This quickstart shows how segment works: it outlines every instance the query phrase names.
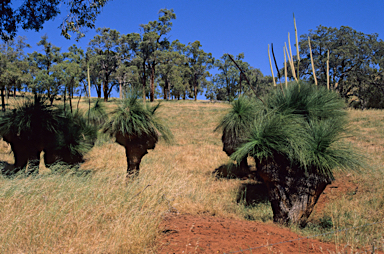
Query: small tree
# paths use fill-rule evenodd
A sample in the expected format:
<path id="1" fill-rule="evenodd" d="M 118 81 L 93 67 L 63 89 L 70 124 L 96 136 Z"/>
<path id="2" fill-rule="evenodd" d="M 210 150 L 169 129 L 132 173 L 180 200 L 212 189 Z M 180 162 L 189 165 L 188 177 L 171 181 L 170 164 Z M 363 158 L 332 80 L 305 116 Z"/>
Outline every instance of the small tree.
<path id="1" fill-rule="evenodd" d="M 103 131 L 115 137 L 117 143 L 125 147 L 127 160 L 127 176 L 138 174 L 139 170 L 139 166 L 142 158 L 147 152 L 148 149 L 154 149 L 159 138 L 169 141 L 172 137 L 170 130 L 162 123 L 160 119 L 156 117 L 156 112 L 160 104 L 158 104 L 152 107 L 148 105 L 144 106 L 138 99 L 139 96 L 129 95 L 127 99 L 123 100 L 117 109 L 113 111 L 111 120 L 107 121 L 103 128 Z"/>
<path id="2" fill-rule="evenodd" d="M 4 114 L 0 119 L 0 134 L 6 142 L 10 144 L 14 155 L 15 162 L 13 171 L 8 173 L 13 174 L 18 172 L 24 168 L 29 163 L 35 171 L 39 163 L 41 151 L 45 151 L 45 163 L 49 165 L 59 160 L 71 164 L 82 162 L 83 154 L 91 148 L 96 137 L 96 129 L 88 125 L 85 120 L 78 114 L 70 114 L 47 104 L 45 99 L 38 96 L 36 100 L 30 101 L 26 101 L 15 109 Z"/>
<path id="3" fill-rule="evenodd" d="M 346 130 L 346 114 L 344 110 L 345 104 L 338 94 L 321 87 L 302 83 L 295 83 L 282 90 L 278 89 L 267 95 L 264 99 L 265 105 L 258 107 L 257 114 L 249 131 L 246 141 L 231 157 L 238 162 L 250 154 L 255 160 L 258 173 L 266 184 L 274 216 L 274 221 L 282 224 L 295 223 L 304 226 L 322 192 L 333 179 L 333 173 L 334 169 L 356 168 L 360 165 L 358 158 L 347 146 L 342 144 L 341 140 Z"/>
<path id="4" fill-rule="evenodd" d="M 250 128 L 256 113 L 256 107 L 255 103 L 248 98 L 240 96 L 237 100 L 232 103 L 232 107 L 230 111 L 224 116 L 219 124 L 214 131 L 222 130 L 223 132 L 222 138 L 223 146 L 223 151 L 230 157 L 242 144 L 246 142 Z M 249 167 L 247 161 L 247 157 L 245 155 L 240 161 L 236 161 L 239 167 L 243 172 L 249 172 Z"/>

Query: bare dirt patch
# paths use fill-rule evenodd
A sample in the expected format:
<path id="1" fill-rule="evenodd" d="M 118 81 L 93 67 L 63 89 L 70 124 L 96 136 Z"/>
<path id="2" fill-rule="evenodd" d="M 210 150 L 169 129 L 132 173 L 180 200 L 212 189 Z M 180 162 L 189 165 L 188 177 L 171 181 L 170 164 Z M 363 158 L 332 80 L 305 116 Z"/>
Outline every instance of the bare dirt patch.
<path id="1" fill-rule="evenodd" d="M 197 216 L 185 214 L 169 214 L 164 220 L 161 226 L 162 233 L 158 249 L 158 253 L 229 253 L 233 252 L 238 253 L 336 253 L 336 247 L 334 244 L 326 243 L 313 239 L 306 239 L 284 243 L 272 246 L 258 248 L 251 251 L 238 252 L 239 250 L 253 248 L 299 238 L 300 236 L 288 230 L 272 224 L 250 221 L 239 220 L 208 216 Z"/>
<path id="2" fill-rule="evenodd" d="M 161 236 L 159 242 L 158 253 L 264 253 L 339 253 L 344 246 L 338 247 L 331 243 L 327 243 L 314 239 L 308 239 L 293 232 L 288 229 L 277 226 L 276 224 L 253 221 L 247 221 L 213 216 L 182 214 L 177 214 L 173 213 L 166 216 L 161 225 Z M 309 220 L 314 221 L 321 217 L 326 206 L 336 199 L 340 198 L 344 195 L 352 195 L 358 192 L 358 186 L 354 181 L 351 175 L 336 174 L 336 179 L 333 183 L 327 186 L 316 205 L 314 213 Z M 267 245 L 278 243 L 298 238 L 302 239 L 266 247 L 260 247 Z M 251 200 L 257 199 L 251 194 L 254 192 L 248 192 Z M 258 190 L 257 193 L 260 197 L 262 191 Z"/>

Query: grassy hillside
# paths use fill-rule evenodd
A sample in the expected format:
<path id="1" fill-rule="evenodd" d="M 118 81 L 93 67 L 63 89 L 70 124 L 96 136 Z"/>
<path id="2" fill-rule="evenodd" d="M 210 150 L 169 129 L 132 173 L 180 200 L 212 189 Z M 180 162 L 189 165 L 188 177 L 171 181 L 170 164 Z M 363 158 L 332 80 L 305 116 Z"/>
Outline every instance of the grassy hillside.
<path id="1" fill-rule="evenodd" d="M 34 177 L 0 178 L 0 253 L 20 253 L 27 252 L 48 253 L 131 253 L 156 252 L 155 243 L 160 232 L 158 226 L 165 212 L 174 212 L 211 215 L 256 220 L 272 223 L 272 211 L 258 183 L 250 179 L 245 180 L 237 179 L 217 178 L 211 173 L 221 166 L 229 163 L 229 159 L 222 150 L 221 134 L 213 132 L 219 121 L 229 108 L 228 104 L 216 104 L 186 101 L 162 102 L 160 116 L 168 120 L 168 124 L 174 135 L 174 142 L 169 145 L 161 141 L 143 158 L 139 177 L 134 180 L 125 180 L 126 160 L 124 147 L 106 139 L 93 148 L 86 157 L 86 162 L 77 170 L 66 169 L 59 165 L 57 173 L 52 173 L 41 164 L 41 175 Z M 340 179 L 347 175 L 359 188 L 353 193 L 345 193 L 331 202 L 320 212 L 314 215 L 308 227 L 300 232 L 309 235 L 382 220 L 384 216 L 384 173 L 382 153 L 384 149 L 384 111 L 349 111 L 350 119 L 355 131 L 349 138 L 353 145 L 367 158 L 367 169 L 363 169 L 359 172 L 343 172 L 336 175 Z M 360 244 L 382 237 L 381 231 L 383 224 L 362 230 L 330 237 L 325 240 Z M 5 167 L 14 162 L 10 148 L 5 142 L 0 142 L 0 161 Z M 250 192 L 255 192 L 256 202 L 247 202 Z M 87 101 L 80 101 L 80 108 L 87 108 Z M 109 102 L 108 107 L 113 109 L 113 102 Z M 93 172 L 86 175 L 80 172 Z"/>

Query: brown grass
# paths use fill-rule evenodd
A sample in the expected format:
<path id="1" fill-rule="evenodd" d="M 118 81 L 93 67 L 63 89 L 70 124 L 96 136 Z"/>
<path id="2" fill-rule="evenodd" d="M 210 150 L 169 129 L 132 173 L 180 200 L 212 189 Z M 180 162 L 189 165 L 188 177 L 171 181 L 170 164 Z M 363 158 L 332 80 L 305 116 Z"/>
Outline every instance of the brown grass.
<path id="1" fill-rule="evenodd" d="M 84 178 L 71 174 L 51 174 L 48 169 L 38 176 L 26 178 L 21 176 L 15 179 L 0 178 L 0 253 L 149 253 L 156 252 L 155 241 L 159 234 L 158 225 L 166 212 L 175 212 L 197 214 L 207 214 L 225 217 L 261 220 L 271 223 L 272 213 L 268 202 L 247 206 L 243 203 L 237 203 L 238 191 L 247 181 L 236 179 L 216 179 L 211 173 L 218 167 L 228 163 L 229 159 L 222 150 L 221 134 L 213 132 L 220 119 L 229 109 L 229 105 L 186 101 L 163 102 L 159 113 L 165 119 L 174 135 L 174 141 L 170 144 L 161 141 L 143 158 L 139 178 L 129 181 L 125 180 L 126 161 L 124 148 L 108 140 L 92 149 L 86 156 L 86 161 L 79 169 L 96 172 Z M 323 217 L 328 216 L 332 219 L 334 229 L 377 221 L 384 218 L 384 177 L 382 152 L 384 148 L 384 113 L 377 110 L 361 111 L 349 110 L 352 124 L 356 125 L 355 135 L 350 139 L 354 146 L 368 157 L 369 168 L 353 174 L 353 178 L 359 186 L 358 192 L 354 194 L 346 194 L 340 199 L 328 205 L 324 211 Z M 0 142 L 0 162 L 12 164 L 13 160 L 10 148 L 6 143 Z M 300 232 L 311 234 L 318 232 L 320 228 L 315 227 Z M 349 241 L 357 236 L 347 236 L 351 238 L 338 238 L 337 241 Z M 79 107 L 87 108 L 87 101 L 82 100 Z M 107 106 L 113 109 L 113 101 Z M 367 238 L 370 234 L 362 234 Z"/>

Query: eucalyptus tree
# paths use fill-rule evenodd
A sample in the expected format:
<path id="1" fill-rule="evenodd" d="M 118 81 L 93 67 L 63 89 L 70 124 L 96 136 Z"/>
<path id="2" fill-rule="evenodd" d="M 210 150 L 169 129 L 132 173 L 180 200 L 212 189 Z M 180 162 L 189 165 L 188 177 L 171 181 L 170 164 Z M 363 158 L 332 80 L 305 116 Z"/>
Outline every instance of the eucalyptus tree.
<path id="1" fill-rule="evenodd" d="M 62 81 L 64 85 L 64 98 L 65 98 L 67 91 L 69 96 L 68 98 L 69 100 L 71 113 L 73 112 L 72 99 L 75 93 L 80 92 L 75 90 L 80 86 L 80 81 L 85 78 L 84 70 L 81 65 L 83 63 L 84 53 L 82 49 L 77 47 L 76 45 L 72 45 L 69 49 L 69 51 L 63 54 L 65 60 L 58 67 L 63 70 L 62 74 Z"/>
<path id="2" fill-rule="evenodd" d="M 138 88 L 140 83 L 139 78 L 140 80 L 140 74 L 138 69 L 137 66 L 128 64 L 120 64 L 118 68 L 114 75 L 114 79 L 116 80 L 119 85 L 120 98 L 123 99 L 127 90 L 127 86 L 133 89 L 137 89 Z"/>
<path id="3" fill-rule="evenodd" d="M 171 46 L 160 54 L 159 59 L 160 64 L 158 70 L 160 77 L 161 81 L 161 85 L 163 88 L 163 99 L 170 99 L 171 95 L 171 90 L 178 84 L 182 84 L 183 78 L 183 73 L 182 69 L 186 61 L 185 56 L 180 52 L 180 48 L 184 48 L 186 46 L 177 40 L 172 42 Z"/>
<path id="4" fill-rule="evenodd" d="M 237 97 L 241 92 L 241 77 L 240 72 L 236 66 L 232 61 L 228 55 L 229 54 L 225 54 L 220 58 L 215 61 L 214 66 L 220 71 L 212 79 L 214 86 L 217 90 L 217 99 L 222 100 L 226 100 L 231 101 Z M 240 60 L 244 59 L 244 53 L 241 53 L 235 57 L 231 57 L 236 61 L 240 68 L 244 71 L 248 70 L 249 66 L 250 65 Z M 223 92 L 219 91 L 222 90 Z"/>
<path id="5" fill-rule="evenodd" d="M 61 61 L 63 56 L 60 52 L 61 48 L 55 46 L 50 42 L 48 41 L 48 37 L 49 36 L 45 35 L 41 37 L 41 40 L 36 44 L 43 47 L 43 54 L 35 51 L 28 56 L 30 60 L 30 64 L 35 66 L 36 68 L 40 70 L 36 75 L 33 84 L 36 87 L 31 87 L 37 97 L 37 92 L 44 93 L 46 92 L 49 99 L 52 105 L 54 99 L 57 95 L 59 90 L 55 85 L 52 75 L 52 66 L 57 63 Z"/>
<path id="6" fill-rule="evenodd" d="M 207 53 L 202 50 L 201 47 L 202 46 L 199 41 L 192 42 L 194 43 L 189 43 L 186 49 L 186 54 L 188 65 L 190 69 L 189 81 L 193 88 L 193 92 L 194 100 L 197 101 L 197 95 L 199 90 L 208 84 L 206 78 L 210 76 L 208 70 L 212 68 L 214 63 L 214 59 L 211 53 Z"/>
<path id="7" fill-rule="evenodd" d="M 150 49 L 147 44 L 143 42 L 142 36 L 138 33 L 130 33 L 122 36 L 122 43 L 128 45 L 124 47 L 128 47 L 131 55 L 131 59 L 129 65 L 130 66 L 136 66 L 135 71 L 136 70 L 138 74 L 139 80 L 142 86 L 142 92 L 143 102 L 145 102 L 147 94 L 147 85 L 148 69 L 146 64 L 148 59 L 150 55 Z"/>
<path id="8" fill-rule="evenodd" d="M 83 65 L 83 67 L 87 69 L 84 69 L 84 71 L 88 72 L 88 66 L 89 67 L 90 79 L 91 86 L 95 88 L 97 95 L 98 98 L 101 98 L 102 94 L 102 88 L 101 69 L 101 65 L 97 60 L 96 53 L 94 52 L 89 48 L 87 48 L 86 56 L 86 60 L 87 66 Z"/>
<path id="9" fill-rule="evenodd" d="M 383 42 L 378 40 L 378 34 L 365 34 L 346 26 L 342 26 L 338 28 L 319 26 L 315 31 L 310 30 L 308 34 L 302 35 L 299 42 L 300 48 L 300 77 L 309 80 L 313 79 L 308 40 L 310 38 L 315 70 L 319 86 L 327 86 L 327 69 L 328 51 L 329 53 L 329 66 L 330 88 L 339 92 L 341 96 L 347 100 L 354 95 L 364 100 L 364 92 L 360 94 L 360 86 L 369 86 L 370 82 L 377 78 L 376 74 L 383 71 L 379 67 L 378 63 L 383 57 Z"/>
<path id="10" fill-rule="evenodd" d="M 120 57 L 118 52 L 118 48 L 120 44 L 120 34 L 118 31 L 108 28 L 98 28 L 96 31 L 99 33 L 89 42 L 90 50 L 93 54 L 92 55 L 92 60 L 98 64 L 100 68 L 99 77 L 102 82 L 104 98 L 104 101 L 108 101 L 108 98 L 115 84 L 111 79 L 112 76 L 117 69 L 119 64 Z"/>
<path id="11" fill-rule="evenodd" d="M 119 58 L 118 67 L 116 71 L 113 76 L 119 86 L 120 98 L 122 98 L 125 93 L 127 86 L 137 89 L 139 84 L 140 74 L 139 68 L 141 61 L 136 58 L 137 50 L 139 44 L 140 36 L 134 33 L 132 34 L 122 35 L 120 39 L 120 43 L 117 51 L 120 57 Z"/>
<path id="12" fill-rule="evenodd" d="M 59 27 L 62 35 L 66 38 L 70 38 L 70 32 L 76 33 L 76 38 L 78 39 L 84 36 L 83 29 L 86 28 L 94 28 L 94 24 L 97 16 L 101 12 L 102 8 L 109 0 L 96 0 L 92 1 L 82 0 L 68 0 L 64 1 L 54 0 L 49 1 L 43 0 L 36 0 L 32 1 L 28 0 L 21 1 L 11 0 L 2 0 L 0 3 L 0 36 L 5 41 L 13 39 L 20 27 L 25 30 L 33 30 L 38 31 L 42 29 L 45 22 L 54 18 L 61 13 L 59 6 L 64 5 L 67 9 L 67 14 Z"/>
<path id="13" fill-rule="evenodd" d="M 1 45 L 0 50 L 0 56 L 1 54 L 0 63 L 0 83 L 2 106 L 2 111 L 5 111 L 5 107 L 4 92 L 6 88 L 9 93 L 9 89 L 13 89 L 14 97 L 16 94 L 16 88 L 21 86 L 21 84 L 25 79 L 25 72 L 23 72 L 25 65 L 24 61 L 25 57 L 24 52 L 24 48 L 31 47 L 25 43 L 26 37 L 18 37 L 17 40 L 10 40 Z"/>
<path id="14" fill-rule="evenodd" d="M 166 50 L 169 46 L 169 40 L 164 36 L 171 31 L 172 24 L 171 20 L 176 19 L 176 16 L 173 9 L 161 9 L 159 12 L 159 16 L 158 21 L 151 21 L 147 24 L 140 25 L 144 33 L 142 39 L 141 46 L 148 56 L 146 58 L 147 62 L 147 66 L 150 71 L 150 102 L 154 101 L 154 95 L 155 87 L 154 87 L 156 71 L 156 67 L 159 63 L 160 51 Z"/>

